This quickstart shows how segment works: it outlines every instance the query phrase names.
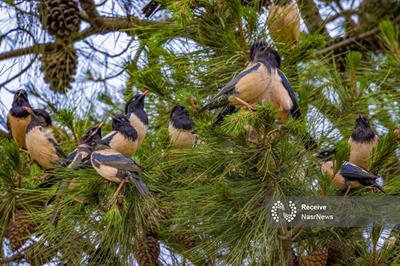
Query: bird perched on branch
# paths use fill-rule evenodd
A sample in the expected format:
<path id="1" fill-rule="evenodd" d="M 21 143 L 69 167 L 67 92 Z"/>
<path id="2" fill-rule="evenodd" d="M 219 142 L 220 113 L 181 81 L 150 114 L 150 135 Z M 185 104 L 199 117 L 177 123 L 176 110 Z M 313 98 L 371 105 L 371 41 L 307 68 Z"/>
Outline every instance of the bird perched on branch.
<path id="1" fill-rule="evenodd" d="M 181 148 L 192 148 L 195 139 L 195 135 L 193 132 L 194 128 L 194 124 L 192 120 L 183 106 L 178 104 L 173 107 L 170 116 L 170 121 L 168 126 L 168 130 L 171 142 L 174 147 Z"/>
<path id="2" fill-rule="evenodd" d="M 33 160 L 39 164 L 43 169 L 51 169 L 55 167 L 57 163 L 59 163 L 62 158 L 66 158 L 56 141 L 49 126 L 51 125 L 51 119 L 49 115 L 43 109 L 39 112 L 35 112 L 29 107 L 24 107 L 23 109 L 31 115 L 31 120 L 27 127 L 26 132 L 26 147 L 31 158 Z"/>
<path id="3" fill-rule="evenodd" d="M 375 187 L 384 192 L 382 187 L 378 182 L 382 182 L 382 178 L 379 176 L 371 174 L 367 171 L 361 167 L 349 162 L 345 162 L 341 167 L 338 173 L 334 176 L 333 181 L 334 186 L 339 190 L 344 191 L 347 189 L 346 194 L 348 193 L 351 188 L 356 188 L 362 186 L 371 186 Z"/>
<path id="4" fill-rule="evenodd" d="M 24 109 L 24 107 L 32 108 L 29 102 L 28 96 L 25 90 L 21 89 L 14 92 L 14 98 L 12 103 L 12 107 L 7 115 L 7 125 L 12 138 L 16 141 L 21 148 L 26 148 L 25 139 L 26 129 L 31 120 L 31 116 L 29 112 Z"/>
<path id="5" fill-rule="evenodd" d="M 127 103 L 125 107 L 125 113 L 128 118 L 131 125 L 137 132 L 138 138 L 138 146 L 142 143 L 146 135 L 148 128 L 148 123 L 149 123 L 147 114 L 144 108 L 144 100 L 148 93 L 148 91 L 146 91 L 141 94 L 138 94 L 132 97 Z"/>
<path id="6" fill-rule="evenodd" d="M 252 44 L 250 55 L 251 63 L 240 73 L 223 87 L 218 94 L 209 101 L 199 112 L 209 109 L 210 110 L 220 107 L 225 107 L 232 105 L 238 108 L 245 106 L 252 109 L 252 105 L 263 102 L 269 102 L 278 109 L 278 118 L 281 122 L 285 122 L 289 115 L 295 118 L 299 118 L 301 114 L 299 108 L 297 96 L 283 72 L 280 69 L 281 59 L 277 51 L 263 39 Z"/>
<path id="7" fill-rule="evenodd" d="M 136 129 L 132 127 L 127 117 L 123 115 L 112 115 L 112 129 L 114 130 L 105 136 L 104 136 L 102 140 L 107 143 L 110 147 L 116 151 L 121 153 L 124 155 L 129 157 L 133 155 L 137 149 L 139 145 L 138 136 Z"/>
<path id="8" fill-rule="evenodd" d="M 102 122 L 96 126 L 89 129 L 82 137 L 78 142 L 77 148 L 72 151 L 66 158 L 62 163 L 69 168 L 73 169 L 81 165 L 85 165 L 90 164 L 90 156 L 92 147 L 89 145 L 94 141 L 101 139 L 101 129 L 104 124 Z"/>
<path id="9" fill-rule="evenodd" d="M 295 3 L 291 0 L 273 0 L 271 5 L 269 7 L 268 26 L 269 32 L 274 42 L 279 43 L 290 44 L 296 41 L 300 34 L 300 15 Z"/>
<path id="10" fill-rule="evenodd" d="M 137 163 L 111 148 L 106 141 L 102 140 L 94 143 L 94 150 L 91 155 L 91 163 L 94 169 L 104 178 L 112 182 L 121 183 L 121 184 L 114 196 L 116 196 L 123 185 L 127 181 L 134 184 L 141 195 L 149 195 L 150 193 L 148 189 L 145 185 L 140 178 L 141 168 Z"/>
<path id="11" fill-rule="evenodd" d="M 332 150 L 328 150 L 320 152 L 314 155 L 315 157 L 320 159 L 324 159 L 324 160 L 321 165 L 320 168 L 321 173 L 328 176 L 333 178 L 335 174 L 334 171 L 334 161 L 332 160 L 332 156 L 336 153 L 336 149 L 330 149 Z"/>
<path id="12" fill-rule="evenodd" d="M 350 148 L 350 155 L 349 162 L 368 170 L 369 169 L 368 162 L 373 150 L 378 144 L 379 138 L 375 133 L 371 127 L 369 123 L 367 118 L 363 115 L 359 115 L 356 120 L 354 129 L 348 141 Z"/>

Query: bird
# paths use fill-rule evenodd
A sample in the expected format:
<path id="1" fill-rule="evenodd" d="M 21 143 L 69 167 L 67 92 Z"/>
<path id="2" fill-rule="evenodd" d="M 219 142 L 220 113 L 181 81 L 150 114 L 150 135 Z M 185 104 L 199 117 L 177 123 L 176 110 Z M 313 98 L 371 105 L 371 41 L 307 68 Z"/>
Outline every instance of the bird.
<path id="1" fill-rule="evenodd" d="M 132 127 L 136 129 L 138 136 L 138 145 L 140 145 L 143 141 L 146 135 L 148 129 L 148 125 L 149 123 L 147 114 L 145 110 L 144 109 L 144 100 L 148 93 L 148 91 L 146 91 L 141 94 L 138 94 L 132 97 L 127 103 L 125 107 L 125 115 L 127 116 Z"/>
<path id="2" fill-rule="evenodd" d="M 201 108 L 199 112 L 209 109 L 210 110 L 220 107 L 225 107 L 231 105 L 235 106 L 236 109 L 245 106 L 250 108 L 255 104 L 265 102 L 270 103 L 278 109 L 277 118 L 282 122 L 287 121 L 288 117 L 300 118 L 301 114 L 299 108 L 298 99 L 296 94 L 283 72 L 280 70 L 281 60 L 280 56 L 276 50 L 263 38 L 252 44 L 250 52 L 250 57 L 251 61 L 249 65 L 221 89 L 220 92 Z M 228 110 L 232 111 L 230 107 Z"/>
<path id="3" fill-rule="evenodd" d="M 371 127 L 366 116 L 361 114 L 356 118 L 354 129 L 348 141 L 350 148 L 350 155 L 349 162 L 354 164 L 367 170 L 369 169 L 368 161 L 372 153 L 373 149 L 377 146 L 379 141 L 379 137 L 375 133 Z"/>
<path id="4" fill-rule="evenodd" d="M 334 162 L 332 158 L 332 157 L 336 152 L 336 148 L 328 150 L 327 150 L 314 154 L 315 157 L 320 159 L 324 159 L 320 166 L 320 170 L 322 174 L 333 178 L 335 174 L 334 171 Z"/>
<path id="5" fill-rule="evenodd" d="M 66 158 L 64 154 L 57 143 L 52 133 L 51 129 L 49 129 L 50 124 L 49 123 L 49 115 L 43 109 L 40 113 L 36 113 L 29 107 L 24 107 L 24 110 L 31 115 L 31 120 L 26 129 L 26 146 L 28 153 L 33 161 L 39 164 L 45 170 L 54 168 L 58 164 L 62 158 Z"/>
<path id="6" fill-rule="evenodd" d="M 63 161 L 63 165 L 71 169 L 74 169 L 82 165 L 90 165 L 91 145 L 90 147 L 91 142 L 101 139 L 101 129 L 104 124 L 103 121 L 96 126 L 89 129 L 81 138 L 78 142 L 78 146 L 71 152 L 67 156 Z"/>
<path id="7" fill-rule="evenodd" d="M 27 127 L 31 120 L 31 116 L 29 112 L 24 109 L 24 107 L 32 108 L 29 102 L 27 93 L 23 88 L 14 92 L 14 96 L 11 108 L 7 115 L 7 126 L 9 130 L 11 136 L 18 144 L 22 148 L 26 148 L 25 137 Z"/>
<path id="8" fill-rule="evenodd" d="M 132 127 L 127 117 L 123 115 L 112 115 L 112 129 L 114 130 L 101 139 L 109 144 L 111 148 L 124 155 L 130 157 L 134 154 L 137 149 L 139 145 L 138 140 L 138 135 L 136 129 Z"/>
<path id="9" fill-rule="evenodd" d="M 126 181 L 134 184 L 141 195 L 145 196 L 150 194 L 149 190 L 140 178 L 140 174 L 142 170 L 140 166 L 134 161 L 120 153 L 112 149 L 106 141 L 102 140 L 93 143 L 94 145 L 94 151 L 92 152 L 90 160 L 93 167 L 97 172 L 101 176 L 109 181 L 117 183 L 121 183 L 118 189 L 113 198 L 116 196 Z"/>
<path id="10" fill-rule="evenodd" d="M 300 15 L 295 3 L 291 0 L 273 0 L 271 5 L 269 7 L 268 26 L 269 32 L 271 36 L 275 43 L 289 44 L 293 43 L 297 40 L 300 35 Z"/>
<path id="11" fill-rule="evenodd" d="M 195 135 L 193 132 L 194 128 L 194 124 L 192 120 L 185 109 L 182 105 L 176 104 L 173 108 L 170 114 L 170 120 L 168 126 L 169 137 L 173 147 L 180 148 L 192 148 L 195 140 Z"/>
<path id="12" fill-rule="evenodd" d="M 361 167 L 357 165 L 350 162 L 344 162 L 341 167 L 339 171 L 334 175 L 333 182 L 334 186 L 339 190 L 344 191 L 347 189 L 346 196 L 351 188 L 357 188 L 363 186 L 371 186 L 375 187 L 384 192 L 383 187 L 378 183 L 382 182 L 382 177 L 375 175 L 371 174 L 367 171 Z"/>

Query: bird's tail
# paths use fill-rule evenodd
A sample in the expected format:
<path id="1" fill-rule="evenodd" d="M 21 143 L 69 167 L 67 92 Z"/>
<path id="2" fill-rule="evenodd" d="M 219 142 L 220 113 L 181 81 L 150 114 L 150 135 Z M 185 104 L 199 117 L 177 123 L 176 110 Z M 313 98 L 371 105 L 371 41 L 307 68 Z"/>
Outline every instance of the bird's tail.
<path id="1" fill-rule="evenodd" d="M 210 102 L 203 106 L 199 111 L 199 113 L 200 113 L 206 110 L 212 110 L 226 105 L 229 103 L 228 96 L 229 95 L 221 95 L 221 96 L 211 99 Z"/>
<path id="2" fill-rule="evenodd" d="M 143 182 L 138 175 L 131 173 L 128 176 L 129 181 L 135 185 L 139 193 L 144 196 L 150 195 L 150 192 L 146 185 Z"/>

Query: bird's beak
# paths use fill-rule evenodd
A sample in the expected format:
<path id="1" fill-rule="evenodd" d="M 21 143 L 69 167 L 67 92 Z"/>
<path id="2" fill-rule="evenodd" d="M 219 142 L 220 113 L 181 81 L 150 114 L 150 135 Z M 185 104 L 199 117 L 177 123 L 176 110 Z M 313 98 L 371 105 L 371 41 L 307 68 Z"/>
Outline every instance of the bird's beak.
<path id="1" fill-rule="evenodd" d="M 143 97 L 148 95 L 149 91 L 147 90 L 142 93 Z"/>
<path id="2" fill-rule="evenodd" d="M 104 123 L 105 122 L 102 122 L 98 124 L 95 129 L 90 135 L 90 137 L 92 137 L 97 134 L 98 131 L 103 127 Z"/>
<path id="3" fill-rule="evenodd" d="M 18 97 L 24 94 L 24 93 L 21 89 L 18 93 L 17 97 L 18 95 Z"/>
<path id="4" fill-rule="evenodd" d="M 116 116 L 111 114 L 110 117 L 111 115 L 112 120 L 117 120 L 117 117 Z"/>

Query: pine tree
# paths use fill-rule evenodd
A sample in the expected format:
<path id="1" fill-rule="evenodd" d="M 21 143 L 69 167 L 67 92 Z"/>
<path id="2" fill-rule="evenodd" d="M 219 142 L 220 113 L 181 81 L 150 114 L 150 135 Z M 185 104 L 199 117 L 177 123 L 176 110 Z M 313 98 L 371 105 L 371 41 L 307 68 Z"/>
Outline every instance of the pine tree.
<path id="1" fill-rule="evenodd" d="M 383 234 L 382 228 L 374 228 L 367 237 L 361 229 L 321 228 L 306 228 L 298 231 L 287 228 L 274 229 L 266 226 L 267 198 L 293 195 L 300 196 L 337 195 L 330 179 L 319 172 L 320 160 L 304 148 L 305 136 L 310 135 L 317 140 L 320 150 L 336 147 L 336 167 L 348 158 L 347 140 L 353 130 L 355 114 L 366 113 L 381 139 L 370 160 L 370 171 L 384 177 L 386 195 L 398 195 L 400 188 L 398 146 L 398 136 L 394 130 L 399 122 L 400 59 L 398 5 L 395 1 L 386 1 L 380 6 L 369 8 L 368 1 L 349 10 L 328 0 L 317 4 L 312 0 L 295 1 L 307 28 L 294 43 L 286 43 L 268 32 L 268 1 L 204 1 L 154 1 L 161 5 L 151 18 L 145 19 L 140 8 L 149 1 L 71 1 L 43 0 L 39 1 L 2 1 L 0 7 L 7 9 L 14 24 L 0 34 L 0 61 L 10 67 L 0 69 L 0 73 L 8 73 L 6 80 L 0 84 L 0 94 L 19 88 L 27 88 L 32 105 L 48 109 L 54 121 L 53 131 L 63 150 L 69 152 L 75 148 L 80 137 L 91 127 L 102 121 L 107 122 L 103 132 L 110 132 L 109 114 L 123 112 L 125 102 L 135 94 L 147 90 L 146 109 L 149 115 L 150 129 L 145 141 L 133 157 L 144 169 L 141 177 L 152 192 L 152 197 L 141 197 L 134 187 L 126 183 L 115 203 L 108 204 L 118 186 L 103 179 L 90 167 L 71 169 L 59 166 L 48 174 L 30 161 L 26 153 L 1 130 L 0 139 L 0 263 L 26 262 L 32 265 L 40 265 L 48 262 L 72 265 L 155 265 L 159 264 L 230 265 L 329 265 L 357 265 L 395 263 L 399 261 L 397 246 L 389 241 L 382 248 L 377 245 Z M 275 45 L 282 57 L 282 69 L 300 98 L 301 120 L 290 119 L 285 125 L 275 121 L 276 108 L 268 104 L 258 104 L 253 110 L 242 109 L 226 118 L 215 129 L 212 124 L 218 114 L 214 111 L 198 113 L 194 102 L 201 106 L 248 63 L 251 44 L 262 37 Z M 167 126 L 171 109 L 177 103 L 185 106 L 194 121 L 198 140 L 192 149 L 178 149 L 170 145 Z M 126 43 L 126 48 L 118 52 L 108 51 L 95 37 L 113 36 L 111 44 Z M 38 188 L 43 179 L 54 177 L 54 185 L 45 189 Z M 336 11 L 326 18 L 319 16 L 318 7 Z M 335 38 L 324 22 L 337 27 L 341 34 Z M 55 211 L 59 214 L 56 225 L 49 223 Z M 360 190 L 351 195 L 373 195 L 370 191 Z M 29 226 L 19 227 L 14 223 L 28 220 Z M 20 58 L 24 67 L 18 68 L 14 58 Z M 67 181 L 70 185 L 58 191 L 60 183 Z M 362 20 L 353 20 L 351 15 L 359 15 L 363 11 Z M 249 125 L 254 129 L 249 138 Z M 23 219 L 17 219 L 23 210 Z"/>

